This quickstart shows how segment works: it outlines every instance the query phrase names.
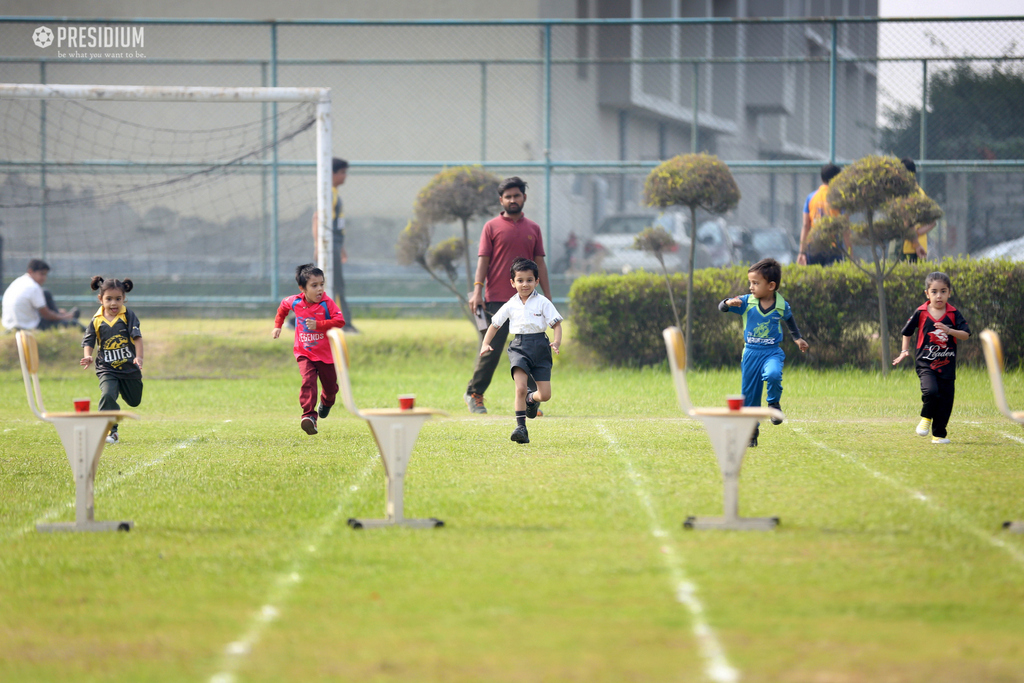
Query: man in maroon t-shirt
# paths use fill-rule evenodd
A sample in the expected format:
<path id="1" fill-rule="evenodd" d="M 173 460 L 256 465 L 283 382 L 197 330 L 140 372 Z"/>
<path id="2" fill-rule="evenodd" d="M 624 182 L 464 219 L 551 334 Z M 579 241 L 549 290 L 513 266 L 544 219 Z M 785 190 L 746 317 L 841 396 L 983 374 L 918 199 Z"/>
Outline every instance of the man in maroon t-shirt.
<path id="1" fill-rule="evenodd" d="M 503 180 L 498 187 L 499 198 L 503 211 L 484 225 L 479 244 L 474 290 L 469 299 L 471 310 L 483 308 L 488 326 L 492 315 L 517 293 L 511 282 L 510 268 L 513 261 L 520 257 L 531 259 L 537 263 L 539 271 L 539 283 L 544 295 L 551 300 L 547 269 L 543 258 L 545 254 L 540 228 L 536 223 L 524 217 L 523 209 L 526 199 L 526 181 L 514 176 Z M 499 330 L 491 343 L 493 350 L 477 358 L 473 376 L 468 385 L 464 399 L 472 413 L 487 413 L 482 397 L 489 385 L 500 358 L 499 350 L 504 350 L 509 328 L 507 321 Z M 536 388 L 531 377 L 529 383 L 531 388 Z M 487 328 L 479 333 L 483 338 Z"/>

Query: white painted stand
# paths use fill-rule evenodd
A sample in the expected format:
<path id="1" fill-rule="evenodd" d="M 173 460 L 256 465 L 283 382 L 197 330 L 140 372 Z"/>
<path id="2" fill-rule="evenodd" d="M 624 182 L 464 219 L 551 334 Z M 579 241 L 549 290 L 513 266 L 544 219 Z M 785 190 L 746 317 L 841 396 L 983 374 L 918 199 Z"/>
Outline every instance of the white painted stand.
<path id="1" fill-rule="evenodd" d="M 735 411 L 725 408 L 694 408 L 690 400 L 685 374 L 686 354 L 682 332 L 677 327 L 670 327 L 663 331 L 672 374 L 680 407 L 685 414 L 699 420 L 703 423 L 711 441 L 723 479 L 724 493 L 724 515 L 720 517 L 688 517 L 682 526 L 689 529 L 772 530 L 780 523 L 779 517 L 761 517 L 751 518 L 739 516 L 739 480 L 743 457 L 758 421 L 783 417 L 781 412 L 773 408 L 745 407 Z"/>
<path id="2" fill-rule="evenodd" d="M 984 353 L 996 404 L 999 411 L 1009 419 L 1024 426 L 1024 411 L 1011 411 L 1006 399 L 1002 376 L 1002 372 L 1004 365 L 1001 342 L 998 335 L 990 329 L 986 329 L 981 333 L 981 337 Z M 1014 533 L 1024 533 L 1024 521 L 1007 521 L 1002 524 L 1004 529 Z"/>
<path id="3" fill-rule="evenodd" d="M 34 335 L 27 331 L 19 331 L 16 336 L 21 365 L 30 407 L 38 418 L 54 425 L 62 442 L 72 470 L 76 488 L 75 522 L 36 524 L 37 531 L 44 532 L 67 531 L 93 531 L 130 530 L 135 524 L 131 521 L 95 521 L 94 516 L 94 483 L 99 460 L 105 444 L 105 439 L 110 428 L 125 418 L 137 419 L 137 415 L 123 411 L 47 413 L 43 404 L 38 377 L 38 348 Z"/>
<path id="4" fill-rule="evenodd" d="M 359 410 L 355 405 L 348 373 L 348 352 L 344 335 L 338 328 L 327 331 L 338 374 L 338 381 L 344 404 L 351 413 L 367 421 L 378 447 L 386 473 L 386 492 L 385 517 L 376 519 L 354 518 L 347 519 L 350 527 L 357 529 L 400 525 L 415 528 L 443 527 L 444 522 L 436 518 L 413 519 L 404 517 L 404 479 L 410 458 L 422 425 L 434 415 L 447 415 L 442 411 L 427 408 Z"/>
<path id="5" fill-rule="evenodd" d="M 771 415 L 761 415 L 763 409 L 751 408 L 738 411 L 728 411 L 725 415 L 707 414 L 701 409 L 694 409 L 692 415 L 703 423 L 712 443 L 723 479 L 724 489 L 724 517 L 688 517 L 683 524 L 684 528 L 695 529 L 771 530 L 779 524 L 779 517 L 744 518 L 739 516 L 739 482 L 743 456 L 759 419 L 767 419 Z M 746 411 L 759 411 L 756 416 Z"/>

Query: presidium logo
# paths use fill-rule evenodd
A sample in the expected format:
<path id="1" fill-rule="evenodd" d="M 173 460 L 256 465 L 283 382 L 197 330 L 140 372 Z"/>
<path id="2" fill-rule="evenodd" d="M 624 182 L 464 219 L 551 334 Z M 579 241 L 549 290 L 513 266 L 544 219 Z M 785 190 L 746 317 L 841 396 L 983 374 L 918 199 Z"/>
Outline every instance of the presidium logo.
<path id="1" fill-rule="evenodd" d="M 33 33 L 33 42 L 40 48 L 45 48 L 52 44 L 54 37 L 53 32 L 47 26 L 40 26 Z"/>
<path id="2" fill-rule="evenodd" d="M 83 48 L 133 48 L 144 47 L 144 27 L 124 26 L 62 26 L 57 27 L 56 38 L 58 47 Z M 54 41 L 54 33 L 49 27 L 41 26 L 34 30 L 32 38 L 35 45 L 41 48 L 48 48 Z"/>

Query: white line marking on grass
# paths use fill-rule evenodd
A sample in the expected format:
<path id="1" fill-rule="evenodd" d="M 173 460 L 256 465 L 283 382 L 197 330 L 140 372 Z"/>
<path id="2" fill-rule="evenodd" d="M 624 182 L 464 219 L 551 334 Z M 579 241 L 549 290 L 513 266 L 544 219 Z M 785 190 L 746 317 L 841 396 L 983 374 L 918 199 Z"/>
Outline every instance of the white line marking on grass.
<path id="1" fill-rule="evenodd" d="M 187 449 L 204 435 L 194 435 L 153 459 L 121 471 L 118 476 L 103 479 L 94 489 L 94 496 L 100 496 L 117 485 L 145 470 L 163 463 L 167 458 L 177 450 Z M 50 509 L 37 519 L 36 523 L 45 523 L 50 521 L 67 510 L 75 508 L 76 501 L 72 500 L 67 503 Z M 17 530 L 8 535 L 6 540 L 10 540 L 21 536 L 35 528 L 35 522 Z"/>
<path id="2" fill-rule="evenodd" d="M 854 456 L 817 441 L 799 429 L 792 429 L 820 449 L 834 454 L 859 466 L 874 477 L 884 481 L 894 488 L 907 493 L 910 497 L 923 503 L 934 513 L 945 516 L 957 527 L 961 530 L 977 537 L 1006 552 L 1019 563 L 1024 564 L 1024 552 L 996 537 L 990 532 L 971 523 L 955 512 L 945 509 L 931 501 L 926 495 L 913 489 L 894 478 L 872 469 Z"/>
<path id="3" fill-rule="evenodd" d="M 670 573 L 676 600 L 687 608 L 691 615 L 693 632 L 697 640 L 701 654 L 705 662 L 705 674 L 714 683 L 734 683 L 740 680 L 740 672 L 729 664 L 723 648 L 704 618 L 704 608 L 697 595 L 697 586 L 688 579 L 683 568 L 682 559 L 672 544 L 665 543 L 659 547 L 666 566 Z M 661 540 L 670 536 L 662 527 L 660 520 L 641 476 L 634 468 L 632 462 L 620 448 L 616 439 L 605 427 L 602 422 L 596 422 L 598 430 L 612 448 L 626 464 L 629 478 L 633 482 L 635 491 L 642 505 L 648 514 L 652 536 Z"/>
<path id="4" fill-rule="evenodd" d="M 318 544 L 331 533 L 342 515 L 343 508 L 347 505 L 347 497 L 343 492 L 337 506 L 312 535 L 303 540 L 306 555 L 299 554 L 293 560 L 288 570 L 276 578 L 262 606 L 250 619 L 246 630 L 241 637 L 225 646 L 220 670 L 209 679 L 209 683 L 235 683 L 237 671 L 245 659 L 259 642 L 267 625 L 276 620 L 280 615 L 281 607 L 289 598 L 293 587 L 302 581 L 301 573 L 305 568 L 308 556 L 316 555 Z M 376 454 L 367 461 L 366 467 L 359 473 L 357 481 L 361 481 L 369 475 L 379 461 L 379 456 Z M 351 491 L 359 490 L 356 484 L 347 488 Z"/>
<path id="5" fill-rule="evenodd" d="M 1024 438 L 1018 437 L 1005 432 L 1001 432 L 1001 435 L 1008 439 L 1015 441 L 1019 443 L 1024 444 Z"/>

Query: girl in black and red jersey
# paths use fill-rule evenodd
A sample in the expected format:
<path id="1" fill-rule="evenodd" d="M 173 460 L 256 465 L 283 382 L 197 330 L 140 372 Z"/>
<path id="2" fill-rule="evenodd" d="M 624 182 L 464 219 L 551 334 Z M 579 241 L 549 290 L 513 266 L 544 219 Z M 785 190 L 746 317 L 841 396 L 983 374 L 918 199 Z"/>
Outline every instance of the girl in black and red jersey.
<path id="1" fill-rule="evenodd" d="M 925 279 L 925 293 L 928 300 L 913 312 L 902 331 L 903 338 L 902 351 L 893 361 L 894 366 L 909 355 L 910 343 L 916 344 L 916 370 L 920 379 L 923 405 L 916 433 L 922 437 L 932 433 L 932 444 L 950 444 L 946 429 L 954 401 L 957 343 L 970 338 L 970 328 L 962 313 L 948 302 L 951 289 L 951 280 L 944 272 L 932 272 Z"/>

